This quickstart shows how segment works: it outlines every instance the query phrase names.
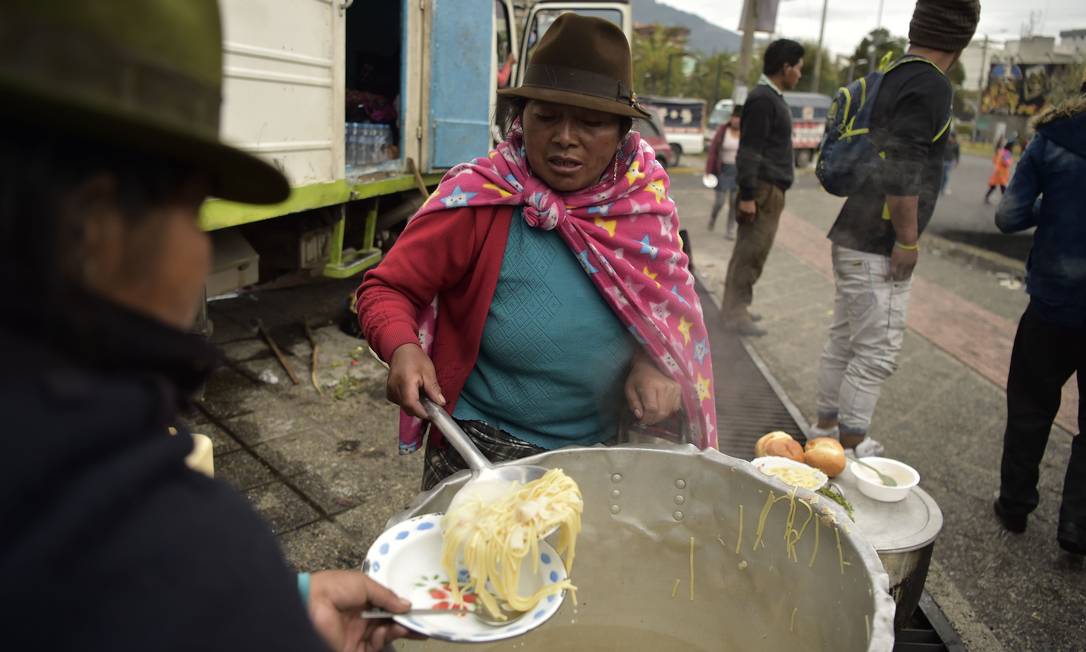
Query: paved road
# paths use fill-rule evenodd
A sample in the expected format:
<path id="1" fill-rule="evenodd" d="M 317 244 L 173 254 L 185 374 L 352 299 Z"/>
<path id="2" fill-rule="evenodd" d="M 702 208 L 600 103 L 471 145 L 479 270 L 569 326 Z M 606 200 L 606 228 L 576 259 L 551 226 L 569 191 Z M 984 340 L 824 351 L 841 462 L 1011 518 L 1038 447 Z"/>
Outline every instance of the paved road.
<path id="1" fill-rule="evenodd" d="M 1025 261 L 1032 243 L 1032 231 L 1023 234 L 1007 235 L 1000 233 L 994 224 L 995 207 L 999 200 L 1000 193 L 997 189 L 992 197 L 992 204 L 986 205 L 983 200 L 992 167 L 988 159 L 973 155 L 963 155 L 960 164 L 952 173 L 949 185 L 950 192 L 941 197 L 937 205 L 935 215 L 929 228 L 930 232 L 950 240 L 978 247 L 1021 261 Z"/>

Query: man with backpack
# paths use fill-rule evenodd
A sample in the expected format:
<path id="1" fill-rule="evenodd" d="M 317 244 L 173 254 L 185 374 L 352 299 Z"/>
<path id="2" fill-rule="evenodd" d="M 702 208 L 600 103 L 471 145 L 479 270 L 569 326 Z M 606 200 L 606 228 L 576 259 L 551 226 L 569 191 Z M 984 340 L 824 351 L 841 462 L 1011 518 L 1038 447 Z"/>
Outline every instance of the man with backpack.
<path id="1" fill-rule="evenodd" d="M 918 238 L 931 219 L 942 182 L 944 153 L 951 116 L 952 86 L 946 75 L 974 35 L 980 12 L 979 0 L 918 0 L 909 29 L 910 46 L 904 58 L 884 62 L 882 69 L 840 91 L 831 109 L 817 173 L 828 192 L 848 197 L 827 237 L 831 240 L 836 291 L 833 320 L 820 362 L 817 399 L 818 421 L 810 436 L 836 436 L 859 457 L 881 454 L 883 446 L 867 436 L 883 382 L 896 370 L 896 359 L 903 340 L 912 273 L 919 256 Z"/>
<path id="2" fill-rule="evenodd" d="M 726 330 L 749 336 L 763 336 L 766 331 L 755 324 L 757 318 L 747 311 L 753 299 L 753 287 L 760 276 L 772 245 L 784 205 L 785 192 L 791 187 L 794 179 L 792 140 L 792 114 L 782 92 L 794 89 L 801 77 L 804 49 L 798 42 L 782 38 L 771 43 L 764 52 L 763 73 L 756 87 L 749 93 L 743 109 L 743 124 L 736 161 L 739 193 L 737 212 L 738 232 L 735 246 L 728 267 L 722 311 Z"/>

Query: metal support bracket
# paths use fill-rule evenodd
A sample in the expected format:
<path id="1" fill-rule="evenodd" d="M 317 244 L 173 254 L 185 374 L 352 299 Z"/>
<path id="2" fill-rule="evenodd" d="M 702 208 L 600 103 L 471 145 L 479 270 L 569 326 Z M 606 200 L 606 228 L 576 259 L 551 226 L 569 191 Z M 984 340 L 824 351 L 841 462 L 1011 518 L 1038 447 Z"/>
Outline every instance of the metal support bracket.
<path id="1" fill-rule="evenodd" d="M 379 198 L 373 198 L 371 207 L 366 215 L 363 241 L 361 249 L 345 248 L 344 243 L 346 227 L 346 205 L 341 205 L 339 218 L 333 229 L 328 262 L 324 267 L 323 275 L 330 278 L 343 279 L 355 276 L 381 261 L 382 251 L 374 246 L 379 205 Z"/>

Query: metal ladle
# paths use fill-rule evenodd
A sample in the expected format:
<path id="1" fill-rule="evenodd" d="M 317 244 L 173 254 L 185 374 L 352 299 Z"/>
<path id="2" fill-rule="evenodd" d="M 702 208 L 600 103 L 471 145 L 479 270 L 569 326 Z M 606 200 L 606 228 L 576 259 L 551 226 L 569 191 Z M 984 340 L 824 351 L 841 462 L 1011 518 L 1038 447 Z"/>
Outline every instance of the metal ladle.
<path id="1" fill-rule="evenodd" d="M 541 477 L 549 470 L 543 467 L 530 465 L 512 464 L 494 467 L 486 457 L 481 453 L 468 436 L 445 410 L 426 397 L 422 397 L 421 401 L 430 421 L 436 425 L 470 467 L 472 477 L 457 493 L 453 498 L 449 508 L 449 512 L 462 496 L 466 496 L 479 488 L 480 483 L 528 483 Z"/>

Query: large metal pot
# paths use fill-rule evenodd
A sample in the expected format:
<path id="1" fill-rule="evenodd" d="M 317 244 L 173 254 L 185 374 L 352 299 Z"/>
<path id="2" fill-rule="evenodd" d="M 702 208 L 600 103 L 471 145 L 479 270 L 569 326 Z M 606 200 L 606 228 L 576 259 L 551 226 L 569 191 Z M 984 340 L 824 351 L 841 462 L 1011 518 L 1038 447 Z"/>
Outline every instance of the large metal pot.
<path id="1" fill-rule="evenodd" d="M 857 528 L 876 551 L 889 577 L 890 593 L 897 605 L 894 623 L 895 631 L 899 631 L 910 619 L 920 601 L 936 539 L 942 527 L 943 517 L 937 504 L 931 496 L 918 487 L 914 487 L 903 501 L 892 503 L 880 502 L 867 497 L 857 489 L 855 477 L 847 471 L 837 481 L 854 508 Z"/>
<path id="2" fill-rule="evenodd" d="M 892 649 L 894 603 L 888 592 L 888 578 L 875 552 L 836 504 L 801 489 L 792 501 L 787 486 L 756 471 L 749 463 L 714 451 L 700 452 L 691 447 L 628 445 L 551 451 L 524 461 L 563 469 L 579 483 L 585 499 L 584 520 L 572 577 L 578 588 L 578 604 L 567 598 L 560 612 L 539 629 L 519 639 L 477 649 L 570 650 L 691 650 L 888 651 Z M 467 475 L 461 473 L 418 498 L 410 509 L 394 518 L 389 525 L 418 514 L 443 511 Z M 399 643 L 403 650 L 454 649 L 449 643 Z M 790 547 L 786 540 L 790 512 L 794 532 L 808 526 Z M 781 499 L 761 516 L 770 494 Z"/>

